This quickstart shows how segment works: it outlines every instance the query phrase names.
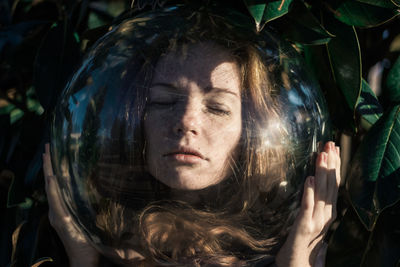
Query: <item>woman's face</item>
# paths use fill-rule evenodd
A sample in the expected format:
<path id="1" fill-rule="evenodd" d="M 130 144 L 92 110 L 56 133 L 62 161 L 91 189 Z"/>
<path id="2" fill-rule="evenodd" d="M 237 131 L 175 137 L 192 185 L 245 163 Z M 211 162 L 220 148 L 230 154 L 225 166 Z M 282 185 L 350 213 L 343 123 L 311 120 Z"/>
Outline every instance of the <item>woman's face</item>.
<path id="1" fill-rule="evenodd" d="M 188 46 L 176 53 L 170 53 L 161 58 L 156 67 L 150 90 L 145 119 L 146 157 L 149 172 L 158 180 L 172 188 L 186 190 L 194 190 L 201 189 L 217 184 L 232 174 L 231 166 L 237 156 L 238 145 L 242 131 L 240 75 L 238 65 L 227 51 L 215 45 L 207 43 L 201 43 Z"/>

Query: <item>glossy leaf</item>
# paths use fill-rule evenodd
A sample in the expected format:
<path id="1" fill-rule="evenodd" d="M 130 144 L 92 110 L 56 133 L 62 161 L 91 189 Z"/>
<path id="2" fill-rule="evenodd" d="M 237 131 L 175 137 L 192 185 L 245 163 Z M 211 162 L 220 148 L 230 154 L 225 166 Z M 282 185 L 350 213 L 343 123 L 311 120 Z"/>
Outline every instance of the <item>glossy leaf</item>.
<path id="1" fill-rule="evenodd" d="M 346 25 L 330 17 L 327 17 L 326 24 L 327 29 L 336 36 L 326 45 L 333 75 L 336 82 L 343 94 L 350 109 L 354 111 L 361 91 L 361 54 L 357 35 L 354 27 Z"/>
<path id="2" fill-rule="evenodd" d="M 367 249 L 364 254 L 363 260 L 361 266 L 364 267 L 387 266 L 395 266 L 400 260 L 400 200 L 395 205 L 382 212 L 378 219 L 373 232 L 371 235 Z"/>
<path id="3" fill-rule="evenodd" d="M 38 267 L 42 265 L 42 264 L 45 265 L 42 263 L 49 262 L 53 262 L 53 259 L 49 257 L 45 257 L 47 258 L 42 258 L 36 261 L 32 266 L 33 267 Z"/>
<path id="4" fill-rule="evenodd" d="M 344 96 L 334 79 L 331 66 L 327 52 L 326 46 L 310 46 L 306 45 L 303 47 L 305 58 L 309 68 L 313 71 L 319 82 L 325 94 L 332 121 L 336 128 L 352 132 L 355 132 L 355 121 L 353 118 L 353 110 L 349 108 L 347 104 L 338 104 L 346 101 Z"/>
<path id="5" fill-rule="evenodd" d="M 64 86 L 66 81 L 69 77 L 80 57 L 79 43 L 77 41 L 72 30 L 62 22 L 54 24 L 43 41 L 38 51 L 34 67 L 34 79 L 33 84 L 41 105 L 45 109 L 51 109 L 55 105 L 57 97 Z"/>
<path id="6" fill-rule="evenodd" d="M 18 225 L 14 231 L 12 235 L 12 251 L 13 251 L 11 259 L 12 262 L 14 262 L 18 259 L 16 258 L 17 254 L 16 252 L 17 250 L 17 246 L 18 240 L 20 236 L 21 231 L 26 223 L 26 221 L 24 221 Z"/>
<path id="7" fill-rule="evenodd" d="M 13 266 L 32 266 L 34 259 L 36 247 L 37 246 L 38 230 L 40 223 L 41 219 L 41 215 L 43 215 L 43 208 L 36 203 L 29 210 L 29 214 L 24 216 L 26 221 L 22 223 L 18 231 L 18 234 L 13 234 L 13 255 L 15 260 Z"/>
<path id="8" fill-rule="evenodd" d="M 289 10 L 290 5 L 293 0 L 274 0 L 270 1 L 266 0 L 244 0 L 244 2 L 255 21 L 258 30 L 261 30 L 265 25 L 267 23 L 287 14 Z"/>
<path id="9" fill-rule="evenodd" d="M 49 139 L 48 135 L 49 131 L 49 122 L 47 121 L 48 122 L 43 122 L 40 128 L 41 129 L 36 132 L 38 133 L 36 137 L 36 151 L 32 156 L 28 166 L 27 167 L 25 174 L 25 178 L 24 179 L 25 185 L 33 185 L 37 180 L 38 174 L 41 169 L 43 164 L 42 159 L 42 155 L 45 144 L 46 143 L 47 143 Z"/>
<path id="10" fill-rule="evenodd" d="M 14 124 L 15 123 L 24 116 L 24 112 L 20 109 L 17 108 L 13 109 L 10 113 L 10 118 L 11 124 Z"/>
<path id="11" fill-rule="evenodd" d="M 362 223 L 360 221 L 355 211 L 350 207 L 341 219 L 339 225 L 334 232 L 329 242 L 326 261 L 326 267 L 335 267 L 339 266 L 354 267 L 359 267 L 369 239 L 369 233 Z"/>
<path id="12" fill-rule="evenodd" d="M 374 6 L 386 8 L 392 8 L 392 9 L 397 7 L 392 0 L 378 0 L 380 1 L 374 0 L 356 0 L 356 1 L 367 4 Z"/>
<path id="13" fill-rule="evenodd" d="M 261 25 L 260 24 L 263 18 L 267 3 L 267 0 L 244 0 L 244 2 L 248 9 L 251 15 L 254 19 L 257 25 Z"/>
<path id="14" fill-rule="evenodd" d="M 388 97 L 389 101 L 393 102 L 394 103 L 399 103 L 400 101 L 400 57 L 399 57 L 391 69 L 387 77 L 387 84 L 386 82 L 387 91 L 385 92 Z"/>
<path id="15" fill-rule="evenodd" d="M 10 119 L 9 114 L 0 114 L 0 129 L 2 129 L 0 132 L 0 159 L 1 161 L 4 157 L 5 159 L 5 152 L 2 150 L 5 150 L 8 135 L 7 135 L 10 125 Z"/>
<path id="16" fill-rule="evenodd" d="M 366 123 L 366 131 L 382 116 L 383 109 L 378 100 L 375 94 L 372 90 L 367 82 L 362 78 L 362 89 L 356 108 L 357 113 L 362 116 L 362 118 Z"/>
<path id="17" fill-rule="evenodd" d="M 35 31 L 33 30 L 44 24 L 44 22 L 38 21 L 31 21 L 27 22 L 22 22 L 0 30 L 0 53 L 3 53 L 3 49 L 7 46 L 5 45 L 12 46 L 17 46 L 21 44 L 26 36 L 30 31 Z"/>
<path id="18" fill-rule="evenodd" d="M 31 184 L 33 184 L 36 180 L 38 174 L 42 167 L 43 162 L 42 161 L 43 148 L 45 144 L 45 140 L 43 138 L 41 142 L 41 143 L 38 144 L 36 153 L 34 155 L 27 168 L 24 180 L 26 185 Z"/>
<path id="19" fill-rule="evenodd" d="M 391 0 L 392 3 L 399 7 L 400 7 L 400 0 Z"/>
<path id="20" fill-rule="evenodd" d="M 399 15 L 399 11 L 395 9 L 391 8 L 387 8 L 376 5 L 368 4 L 356 1 L 351 0 L 347 0 L 340 4 L 335 11 L 336 18 L 345 23 L 352 26 L 363 27 L 371 27 L 379 25 L 384 23 Z"/>
<path id="21" fill-rule="evenodd" d="M 299 1 L 293 2 L 292 7 L 290 11 L 284 18 L 274 21 L 274 27 L 278 28 L 282 34 L 284 38 L 297 43 L 313 45 L 326 44 L 334 36 L 327 31 L 320 23 L 317 18 L 313 15 L 303 3 Z"/>
<path id="22" fill-rule="evenodd" d="M 293 0 L 279 0 L 275 1 L 271 0 L 273 1 L 268 1 L 265 12 L 264 13 L 263 20 L 267 23 L 284 15 L 288 13 L 290 5 L 291 4 Z"/>
<path id="23" fill-rule="evenodd" d="M 353 204 L 361 219 L 368 229 L 373 229 L 377 218 L 384 209 L 392 205 L 400 199 L 400 105 L 396 105 L 389 109 L 371 128 L 363 140 L 357 152 L 348 177 L 348 189 Z"/>
<path id="24" fill-rule="evenodd" d="M 11 186 L 10 186 L 8 194 L 7 205 L 8 208 L 13 207 L 26 203 L 25 193 L 27 193 L 20 189 L 25 189 L 22 179 L 18 179 L 18 177 L 14 177 L 12 180 Z"/>

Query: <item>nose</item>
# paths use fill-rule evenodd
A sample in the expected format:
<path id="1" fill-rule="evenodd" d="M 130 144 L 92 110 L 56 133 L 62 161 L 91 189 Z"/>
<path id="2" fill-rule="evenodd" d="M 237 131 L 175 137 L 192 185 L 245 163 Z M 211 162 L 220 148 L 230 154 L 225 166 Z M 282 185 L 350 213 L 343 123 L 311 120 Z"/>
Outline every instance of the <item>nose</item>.
<path id="1" fill-rule="evenodd" d="M 195 104 L 191 103 L 187 103 L 184 107 L 180 108 L 179 111 L 175 114 L 176 118 L 176 121 L 173 127 L 173 130 L 176 135 L 185 135 L 187 134 L 198 135 L 200 131 L 201 123 L 202 125 L 201 112 L 201 108 L 197 107 Z"/>

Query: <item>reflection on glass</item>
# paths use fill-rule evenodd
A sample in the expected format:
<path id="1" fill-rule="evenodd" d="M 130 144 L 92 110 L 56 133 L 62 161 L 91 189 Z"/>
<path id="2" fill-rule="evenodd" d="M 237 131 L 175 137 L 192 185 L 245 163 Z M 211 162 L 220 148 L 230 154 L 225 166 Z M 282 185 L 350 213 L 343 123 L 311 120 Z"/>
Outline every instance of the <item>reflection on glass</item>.
<path id="1" fill-rule="evenodd" d="M 209 10 L 194 10 L 189 7 L 178 7 L 150 13 L 124 21 L 99 41 L 88 55 L 66 88 L 55 114 L 52 130 L 52 159 L 64 200 L 75 221 L 98 249 L 115 260 L 129 260 L 133 263 L 144 257 L 151 257 L 158 264 L 170 263 L 193 264 L 208 255 L 206 264 L 238 263 L 254 262 L 264 255 L 271 253 L 282 240 L 294 216 L 304 178 L 312 171 L 312 157 L 320 143 L 329 138 L 329 125 L 324 101 L 318 88 L 306 71 L 300 58 L 290 46 L 272 34 L 265 32 L 258 34 L 252 30 L 252 20 L 235 27 L 235 21 L 247 21 L 241 15 L 233 14 L 231 18 L 223 18 Z"/>

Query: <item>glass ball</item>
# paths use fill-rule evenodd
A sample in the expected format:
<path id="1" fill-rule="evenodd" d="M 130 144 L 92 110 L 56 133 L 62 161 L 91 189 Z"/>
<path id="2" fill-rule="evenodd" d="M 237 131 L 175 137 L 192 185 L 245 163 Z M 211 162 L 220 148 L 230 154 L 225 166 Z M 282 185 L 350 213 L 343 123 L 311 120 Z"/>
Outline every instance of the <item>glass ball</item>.
<path id="1" fill-rule="evenodd" d="M 313 172 L 314 157 L 319 145 L 330 138 L 330 129 L 326 104 L 317 84 L 308 71 L 301 57 L 292 46 L 267 29 L 256 33 L 253 21 L 246 16 L 225 10 L 225 17 L 216 9 L 177 6 L 138 15 L 115 26 L 93 46 L 66 87 L 56 108 L 51 133 L 51 152 L 53 166 L 62 198 L 77 227 L 100 252 L 117 261 L 135 260 L 152 256 L 160 262 L 168 262 L 175 254 L 169 250 L 160 256 L 160 252 L 149 251 L 153 243 L 148 237 L 153 226 L 164 220 L 168 222 L 160 225 L 172 225 L 186 216 L 200 222 L 208 216 L 221 218 L 211 224 L 218 229 L 218 223 L 240 228 L 253 227 L 260 236 L 270 237 L 272 221 L 260 221 L 260 210 L 271 212 L 290 200 L 297 204 L 305 177 Z M 184 227 L 189 232 L 197 227 L 189 224 Z M 156 233 L 162 235 L 166 228 L 159 227 Z M 249 218 L 235 221 L 245 213 Z M 249 259 L 256 254 L 249 253 Z"/>

